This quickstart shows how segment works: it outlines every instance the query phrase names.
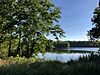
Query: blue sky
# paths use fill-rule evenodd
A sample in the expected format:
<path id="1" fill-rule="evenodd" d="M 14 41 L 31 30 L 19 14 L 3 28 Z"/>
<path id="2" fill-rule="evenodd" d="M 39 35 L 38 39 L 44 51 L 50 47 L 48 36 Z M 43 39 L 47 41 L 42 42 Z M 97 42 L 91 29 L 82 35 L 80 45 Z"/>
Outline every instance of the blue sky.
<path id="1" fill-rule="evenodd" d="M 62 11 L 61 18 L 59 24 L 60 24 L 62 28 L 66 33 L 65 36 L 67 37 L 60 39 L 63 40 L 79 40 L 77 41 L 82 40 L 88 40 L 87 36 L 86 35 L 88 30 L 92 28 L 93 27 L 91 21 L 91 19 L 93 15 L 94 8 L 96 8 L 98 4 L 98 0 L 52 0 L 52 1 L 57 7 L 61 7 L 61 13 Z"/>

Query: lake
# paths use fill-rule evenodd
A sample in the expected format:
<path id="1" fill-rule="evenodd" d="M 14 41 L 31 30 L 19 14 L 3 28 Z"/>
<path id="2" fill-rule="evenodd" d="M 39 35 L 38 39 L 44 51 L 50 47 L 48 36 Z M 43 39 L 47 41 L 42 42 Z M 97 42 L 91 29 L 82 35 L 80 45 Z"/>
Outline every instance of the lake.
<path id="1" fill-rule="evenodd" d="M 75 50 L 86 51 L 98 51 L 100 49 L 97 47 L 72 47 L 66 50 Z M 63 49 L 65 50 L 67 49 Z"/>
<path id="2" fill-rule="evenodd" d="M 54 60 L 62 62 L 67 62 L 71 60 L 77 60 L 81 57 L 91 55 L 88 53 L 52 53 L 48 52 L 44 54 L 40 53 L 38 54 L 38 58 L 47 60 L 56 61 Z"/>
<path id="3" fill-rule="evenodd" d="M 77 60 L 81 57 L 91 55 L 88 53 L 52 53 L 48 52 L 44 54 L 40 53 L 38 54 L 38 58 L 47 60 L 56 61 L 54 60 L 62 62 L 67 62 L 71 60 Z M 73 50 L 86 51 L 94 51 L 94 52 L 99 50 L 99 48 L 95 47 L 73 47 L 69 48 L 69 50 Z M 66 50 L 66 49 L 65 48 L 65 50 Z"/>

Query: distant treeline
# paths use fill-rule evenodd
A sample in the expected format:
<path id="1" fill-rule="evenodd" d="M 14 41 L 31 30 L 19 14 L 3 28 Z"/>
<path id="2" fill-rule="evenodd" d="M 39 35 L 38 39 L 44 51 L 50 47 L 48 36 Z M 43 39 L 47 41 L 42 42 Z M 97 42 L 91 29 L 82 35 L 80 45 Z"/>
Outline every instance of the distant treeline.
<path id="1" fill-rule="evenodd" d="M 67 48 L 71 47 L 70 46 L 70 43 L 66 41 L 58 41 L 60 42 L 55 42 L 53 43 L 54 47 L 54 50 L 61 50 Z"/>
<path id="2" fill-rule="evenodd" d="M 71 48 L 72 47 L 99 47 L 100 45 L 100 43 L 95 41 L 96 42 L 92 41 L 66 41 L 69 42 Z M 65 41 L 64 40 L 64 42 L 65 42 Z"/>
<path id="3" fill-rule="evenodd" d="M 58 42 L 54 42 L 54 45 L 56 49 L 60 49 L 72 47 L 99 47 L 100 45 L 100 43 L 95 41 L 96 42 L 92 41 L 62 41 Z"/>

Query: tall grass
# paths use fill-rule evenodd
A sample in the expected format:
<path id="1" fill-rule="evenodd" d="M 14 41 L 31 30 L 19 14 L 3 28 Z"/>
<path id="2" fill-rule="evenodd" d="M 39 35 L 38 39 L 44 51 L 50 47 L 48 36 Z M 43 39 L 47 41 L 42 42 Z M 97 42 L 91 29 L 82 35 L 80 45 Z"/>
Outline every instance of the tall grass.
<path id="1" fill-rule="evenodd" d="M 91 56 L 84 58 L 86 57 L 82 58 L 81 58 L 77 61 L 71 61 L 67 63 L 63 63 L 56 61 L 46 61 L 35 59 L 29 58 L 29 59 L 22 57 L 24 58 L 18 58 L 20 57 L 12 58 L 14 57 L 9 58 L 9 61 L 12 61 L 12 65 L 11 63 L 9 64 L 10 63 L 6 63 L 10 65 L 2 65 L 0 68 L 0 75 L 100 75 L 100 56 L 92 55 Z"/>

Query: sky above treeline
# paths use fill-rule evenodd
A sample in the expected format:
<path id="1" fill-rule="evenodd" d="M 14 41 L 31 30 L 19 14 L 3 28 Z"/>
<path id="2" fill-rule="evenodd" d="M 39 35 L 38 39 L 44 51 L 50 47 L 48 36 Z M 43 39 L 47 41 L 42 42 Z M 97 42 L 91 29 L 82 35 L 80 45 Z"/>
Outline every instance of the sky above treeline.
<path id="1" fill-rule="evenodd" d="M 75 41 L 83 41 L 88 40 L 87 36 L 86 35 L 88 30 L 90 30 L 93 26 L 91 20 L 92 16 L 93 18 L 93 13 L 94 9 L 98 6 L 98 1 L 100 0 L 51 0 L 57 7 L 61 7 L 61 13 L 62 11 L 61 18 L 58 24 L 60 24 L 62 28 L 65 32 L 65 36 L 67 37 L 60 39 L 66 41 L 68 40 Z M 49 38 L 53 39 L 52 36 Z"/>

